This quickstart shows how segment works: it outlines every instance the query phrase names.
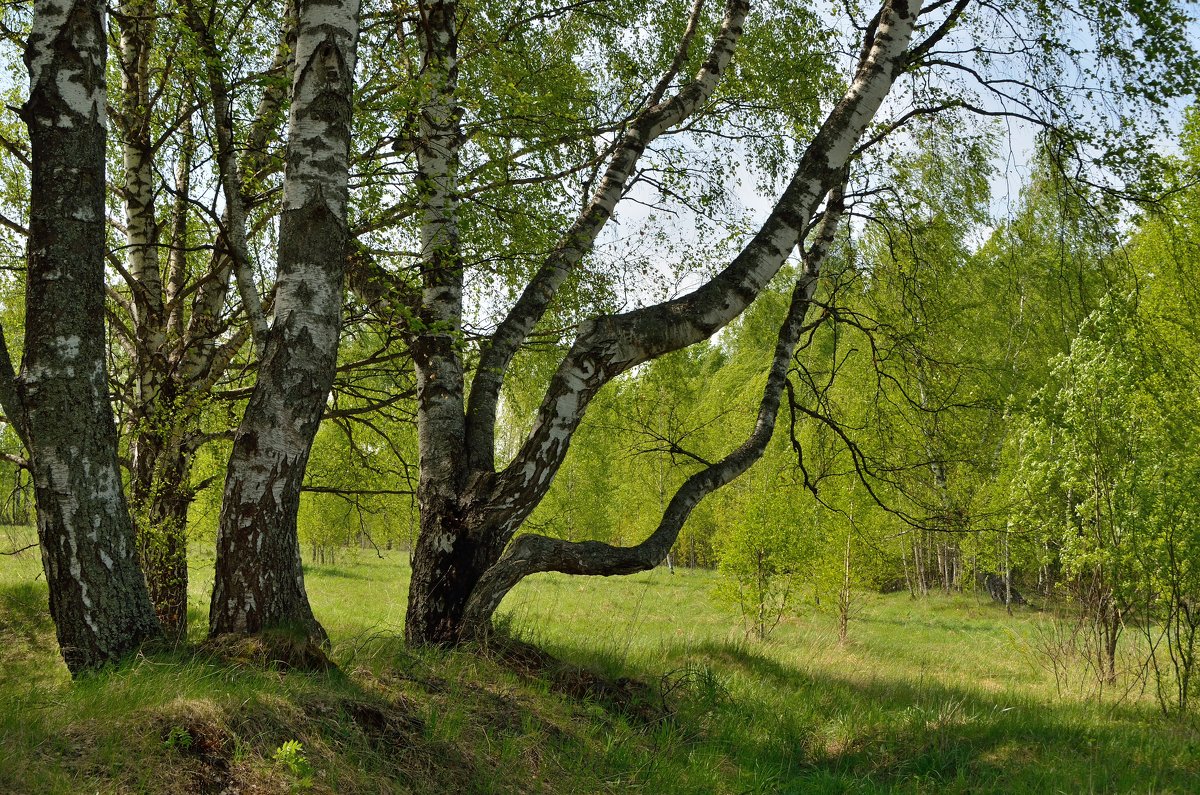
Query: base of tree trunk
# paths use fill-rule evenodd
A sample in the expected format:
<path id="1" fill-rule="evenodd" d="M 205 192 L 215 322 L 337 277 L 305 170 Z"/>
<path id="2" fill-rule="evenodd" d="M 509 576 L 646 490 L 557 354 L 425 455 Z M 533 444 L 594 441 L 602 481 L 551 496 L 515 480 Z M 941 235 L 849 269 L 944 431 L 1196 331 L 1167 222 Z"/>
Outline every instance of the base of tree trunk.
<path id="1" fill-rule="evenodd" d="M 985 589 L 993 600 L 1001 604 L 1025 605 L 1026 601 L 1016 588 L 1010 584 L 1006 591 L 1004 576 L 988 573 L 983 576 L 983 582 Z"/>
<path id="2" fill-rule="evenodd" d="M 188 629 L 187 606 L 188 569 L 186 553 L 186 539 L 178 538 L 160 539 L 154 550 L 148 550 L 143 538 L 139 556 L 145 572 L 150 598 L 167 639 L 178 642 L 186 642 Z"/>
<path id="3" fill-rule="evenodd" d="M 213 656 L 229 664 L 259 669 L 292 670 L 307 672 L 325 672 L 336 670 L 337 666 L 328 656 L 324 647 L 305 632 L 280 629 L 272 629 L 253 635 L 224 634 L 211 637 L 201 645 L 199 651 Z"/>

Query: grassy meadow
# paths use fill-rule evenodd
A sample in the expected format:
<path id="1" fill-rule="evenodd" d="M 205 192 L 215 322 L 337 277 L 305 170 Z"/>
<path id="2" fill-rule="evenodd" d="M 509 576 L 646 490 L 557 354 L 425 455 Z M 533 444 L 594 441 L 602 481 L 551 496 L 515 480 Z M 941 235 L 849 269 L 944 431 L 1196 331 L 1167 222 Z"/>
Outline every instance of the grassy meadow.
<path id="1" fill-rule="evenodd" d="M 837 642 L 834 616 L 810 605 L 783 621 L 767 642 L 745 640 L 735 608 L 714 600 L 715 573 L 680 569 L 612 579 L 540 576 L 518 586 L 501 609 L 507 633 L 526 642 L 461 652 L 409 651 L 401 643 L 408 567 L 404 553 L 355 552 L 335 566 L 311 566 L 306 580 L 315 611 L 330 633 L 335 672 L 285 672 L 236 655 L 219 657 L 194 649 L 151 651 L 118 669 L 71 683 L 55 647 L 36 551 L 0 558 L 0 793 L 387 793 L 391 792 L 708 793 L 981 792 L 1007 793 L 1200 793 L 1200 721 L 1162 715 L 1132 677 L 1099 694 L 1082 671 L 1068 671 L 1056 680 L 1043 655 L 1051 619 L 1030 607 L 1010 614 L 982 597 L 859 594 L 847 644 Z M 213 558 L 197 552 L 192 579 L 194 640 L 201 640 Z M 9 530 L 5 550 L 28 534 Z"/>

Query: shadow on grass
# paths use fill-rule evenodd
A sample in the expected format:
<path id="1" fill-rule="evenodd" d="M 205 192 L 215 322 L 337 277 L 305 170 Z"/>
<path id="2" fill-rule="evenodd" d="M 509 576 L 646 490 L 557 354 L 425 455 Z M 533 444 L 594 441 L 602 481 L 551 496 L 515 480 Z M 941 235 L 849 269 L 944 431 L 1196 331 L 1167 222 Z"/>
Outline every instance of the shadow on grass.
<path id="1" fill-rule="evenodd" d="M 372 579 L 367 574 L 347 571 L 339 567 L 319 564 L 305 564 L 304 571 L 306 576 L 310 576 L 335 579 L 344 579 L 361 580 Z"/>
<path id="2" fill-rule="evenodd" d="M 819 793 L 824 792 L 1200 792 L 1200 729 L 1195 722 L 1166 722 L 1147 710 L 1048 703 L 1012 693 L 995 694 L 880 671 L 811 672 L 779 660 L 766 648 L 747 643 L 708 642 L 645 659 L 577 646 L 559 651 L 563 658 L 603 673 L 604 679 L 584 675 L 524 648 L 521 659 L 407 648 L 397 630 L 364 630 L 334 647 L 344 673 L 307 674 L 233 665 L 187 650 L 149 655 L 82 682 L 49 683 L 43 693 L 27 692 L 18 709 L 13 694 L 30 690 L 14 678 L 1 683 L 0 698 L 15 706 L 0 712 L 0 791 L 221 791 L 287 791 L 292 783 L 272 757 L 287 742 L 297 741 L 331 792 L 384 791 L 393 783 L 415 792 L 594 792 L 598 791 Z M 11 647 L 0 652 L 0 665 L 16 654 L 42 664 L 55 657 L 43 583 L 0 588 L 0 629 Z M 645 720 L 605 702 L 669 706 L 666 719 Z M 690 680 L 662 670 L 689 665 Z M 668 681 L 690 685 L 666 692 Z"/>
<path id="3" fill-rule="evenodd" d="M 12 585 L 0 589 L 0 635 L 32 645 L 39 643 L 47 634 L 52 635 L 54 630 L 48 610 L 46 586 L 44 584 L 31 582 Z"/>
<path id="4" fill-rule="evenodd" d="M 1078 704 L 1052 705 L 1026 698 L 991 699 L 981 692 L 925 681 L 809 674 L 792 668 L 744 644 L 707 643 L 693 649 L 693 654 L 744 682 L 725 705 L 719 726 L 769 725 L 773 730 L 756 732 L 726 731 L 732 759 L 743 771 L 775 766 L 777 791 L 793 792 L 902 790 L 952 792 L 1081 792 L 1085 791 L 1200 792 L 1200 724 L 1162 720 L 1148 710 L 1100 708 Z"/>

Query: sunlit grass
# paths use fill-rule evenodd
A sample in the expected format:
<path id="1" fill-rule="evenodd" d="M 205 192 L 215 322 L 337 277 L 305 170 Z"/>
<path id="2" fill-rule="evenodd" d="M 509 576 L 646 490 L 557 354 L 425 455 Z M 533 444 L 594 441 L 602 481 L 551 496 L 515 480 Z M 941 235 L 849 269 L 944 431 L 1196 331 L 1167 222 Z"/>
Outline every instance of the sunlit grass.
<path id="1" fill-rule="evenodd" d="M 154 654 L 97 677 L 71 684 L 54 647 L 37 552 L 0 559 L 0 792 L 197 792 L 206 779 L 264 792 L 624 792 L 1200 792 L 1200 728 L 1195 719 L 1164 718 L 1141 691 L 1060 690 L 1037 656 L 1041 613 L 1025 607 L 1012 614 L 976 596 L 859 595 L 847 645 L 838 644 L 833 616 L 808 602 L 764 643 L 746 640 L 735 608 L 716 599 L 717 574 L 683 569 L 618 578 L 533 577 L 512 592 L 501 610 L 506 628 L 571 665 L 597 672 L 619 698 L 579 693 L 573 667 L 557 672 L 467 652 L 409 651 L 401 642 L 409 572 L 405 553 L 364 550 L 341 553 L 337 565 L 309 565 L 306 580 L 315 611 L 330 633 L 340 674 L 265 671 L 181 652 Z M 193 639 L 202 639 L 214 561 L 198 547 L 191 567 Z M 306 780 L 280 762 L 280 747 L 294 739 L 314 773 Z M 177 747 L 184 732 L 212 753 Z"/>

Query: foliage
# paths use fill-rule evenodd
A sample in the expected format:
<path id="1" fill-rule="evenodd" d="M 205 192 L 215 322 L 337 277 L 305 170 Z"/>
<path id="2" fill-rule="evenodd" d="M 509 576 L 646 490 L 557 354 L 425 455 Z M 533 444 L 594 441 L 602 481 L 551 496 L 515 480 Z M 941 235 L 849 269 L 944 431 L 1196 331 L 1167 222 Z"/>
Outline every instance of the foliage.
<path id="1" fill-rule="evenodd" d="M 764 641 L 796 604 L 803 581 L 802 574 L 809 566 L 806 541 L 818 534 L 815 528 L 804 527 L 786 507 L 793 497 L 785 487 L 765 481 L 769 470 L 746 476 L 732 489 L 726 492 L 730 497 L 724 514 L 728 517 L 717 537 L 718 571 L 724 576 L 718 594 L 738 607 L 746 634 Z"/>
<path id="2" fill-rule="evenodd" d="M 272 754 L 273 761 L 282 768 L 286 769 L 293 779 L 293 790 L 306 790 L 312 787 L 314 771 L 303 752 L 303 744 L 293 739 L 284 742 Z"/>

